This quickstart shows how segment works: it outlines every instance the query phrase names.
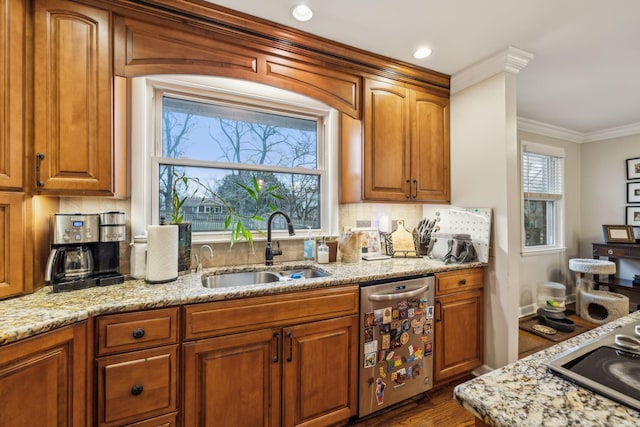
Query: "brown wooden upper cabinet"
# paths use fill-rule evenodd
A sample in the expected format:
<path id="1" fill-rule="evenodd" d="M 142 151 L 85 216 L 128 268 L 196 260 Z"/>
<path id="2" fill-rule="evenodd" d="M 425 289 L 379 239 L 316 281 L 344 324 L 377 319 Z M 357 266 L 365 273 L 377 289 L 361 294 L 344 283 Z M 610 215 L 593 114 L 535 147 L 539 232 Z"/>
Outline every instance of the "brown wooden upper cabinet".
<path id="1" fill-rule="evenodd" d="M 363 199 L 373 201 L 450 202 L 449 152 L 449 98 L 416 88 L 410 88 L 400 84 L 369 79 L 365 83 L 364 108 Z"/>
<path id="2" fill-rule="evenodd" d="M 34 2 L 34 144 L 33 175 L 27 179 L 29 187 L 42 194 L 113 195 L 124 192 L 123 178 L 116 176 L 116 163 L 121 157 L 114 132 L 117 117 L 112 117 L 113 93 L 111 34 L 111 12 L 66 0 L 44 0 Z M 125 163 L 118 168 L 119 175 L 125 169 Z"/>
<path id="3" fill-rule="evenodd" d="M 26 3 L 22 0 L 0 0 L 0 28 L 4 28 L 0 33 L 0 189 L 23 190 L 24 125 L 23 112 L 25 101 L 25 46 L 24 42 L 26 15 Z"/>

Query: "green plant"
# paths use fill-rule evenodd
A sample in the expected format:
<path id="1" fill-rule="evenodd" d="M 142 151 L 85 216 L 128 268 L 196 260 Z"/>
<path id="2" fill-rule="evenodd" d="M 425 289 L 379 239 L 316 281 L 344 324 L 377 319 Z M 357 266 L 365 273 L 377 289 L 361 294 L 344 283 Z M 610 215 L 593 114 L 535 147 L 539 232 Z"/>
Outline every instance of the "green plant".
<path id="1" fill-rule="evenodd" d="M 182 223 L 184 219 L 183 207 L 186 200 L 198 194 L 200 189 L 204 193 L 201 197 L 202 202 L 208 196 L 222 205 L 225 211 L 225 217 L 224 228 L 230 232 L 230 239 L 231 247 L 237 240 L 246 239 L 253 251 L 253 231 L 265 237 L 264 231 L 247 229 L 245 221 L 250 220 L 263 222 L 265 219 L 260 207 L 264 205 L 263 201 L 268 201 L 267 208 L 270 212 L 277 211 L 276 207 L 270 200 L 283 200 L 283 197 L 278 194 L 279 184 L 263 189 L 256 177 L 252 176 L 252 185 L 248 186 L 239 182 L 235 182 L 239 189 L 249 195 L 253 202 L 253 212 L 246 214 L 241 213 L 228 201 L 220 194 L 198 178 L 187 176 L 184 172 L 180 174 L 173 172 L 174 178 L 172 193 L 172 203 L 171 222 L 177 224 Z M 179 191 L 180 185 L 184 188 Z"/>

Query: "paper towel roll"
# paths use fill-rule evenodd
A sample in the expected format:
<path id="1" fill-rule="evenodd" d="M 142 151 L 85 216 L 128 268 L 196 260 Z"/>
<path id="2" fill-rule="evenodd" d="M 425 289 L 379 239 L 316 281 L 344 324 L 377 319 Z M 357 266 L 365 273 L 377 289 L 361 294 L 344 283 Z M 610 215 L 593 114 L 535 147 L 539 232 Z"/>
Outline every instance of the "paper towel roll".
<path id="1" fill-rule="evenodd" d="M 147 245 L 147 254 L 146 281 L 149 283 L 163 283 L 172 281 L 177 279 L 178 269 L 178 225 L 151 225 L 147 227 L 147 234 L 148 238 Z"/>

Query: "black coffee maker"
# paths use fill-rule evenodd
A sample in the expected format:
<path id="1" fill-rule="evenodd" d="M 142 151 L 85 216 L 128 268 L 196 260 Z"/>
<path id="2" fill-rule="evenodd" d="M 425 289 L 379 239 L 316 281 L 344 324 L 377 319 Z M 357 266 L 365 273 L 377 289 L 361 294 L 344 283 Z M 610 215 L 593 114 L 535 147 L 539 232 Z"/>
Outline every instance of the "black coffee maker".
<path id="1" fill-rule="evenodd" d="M 53 214 L 51 222 L 51 249 L 45 272 L 45 281 L 53 286 L 53 292 L 59 292 L 120 283 L 124 282 L 124 278 L 119 271 L 119 242 L 125 240 L 124 229 L 124 213 L 107 212 L 103 214 Z"/>

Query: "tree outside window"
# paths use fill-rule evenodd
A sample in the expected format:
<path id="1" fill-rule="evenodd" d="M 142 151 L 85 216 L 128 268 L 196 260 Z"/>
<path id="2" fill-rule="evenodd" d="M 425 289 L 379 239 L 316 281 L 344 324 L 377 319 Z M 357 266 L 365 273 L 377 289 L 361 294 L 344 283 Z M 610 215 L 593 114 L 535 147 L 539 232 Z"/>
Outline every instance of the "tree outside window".
<path id="1" fill-rule="evenodd" d="M 159 216 L 169 216 L 174 178 L 183 175 L 196 177 L 232 205 L 240 214 L 249 214 L 255 210 L 255 202 L 247 191 L 241 191 L 241 186 L 252 187 L 254 178 L 265 188 L 277 187 L 280 200 L 270 202 L 289 214 L 296 228 L 320 228 L 321 196 L 320 182 L 323 173 L 318 154 L 322 148 L 319 132 L 321 118 L 277 111 L 266 111 L 205 99 L 197 99 L 162 92 L 162 153 L 158 171 L 159 181 Z M 184 205 L 184 221 L 192 222 L 192 231 L 221 231 L 225 229 L 223 209 L 217 201 L 209 199 L 201 188 L 194 193 L 178 195 L 187 198 Z M 265 229 L 263 221 L 255 220 L 245 224 L 248 229 Z M 266 203 L 258 208 L 268 211 Z"/>

